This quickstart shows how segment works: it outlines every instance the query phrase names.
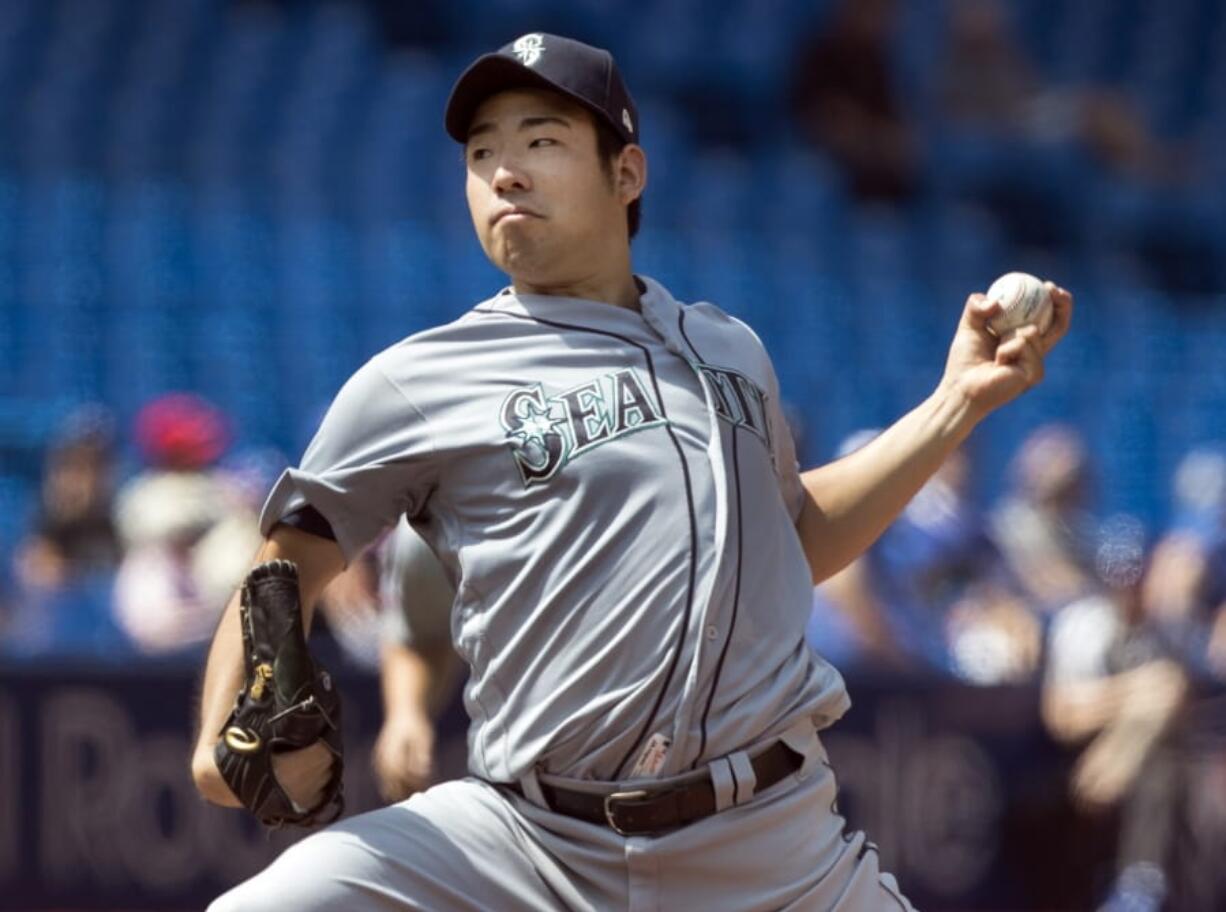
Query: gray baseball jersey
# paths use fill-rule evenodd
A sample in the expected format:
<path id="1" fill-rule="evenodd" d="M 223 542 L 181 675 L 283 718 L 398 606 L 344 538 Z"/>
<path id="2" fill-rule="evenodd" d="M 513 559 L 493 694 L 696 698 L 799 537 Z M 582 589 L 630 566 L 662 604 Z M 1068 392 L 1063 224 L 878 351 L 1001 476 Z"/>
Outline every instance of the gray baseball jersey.
<path id="1" fill-rule="evenodd" d="M 839 674 L 804 645 L 804 629 L 811 603 L 810 573 L 794 526 L 804 496 L 771 362 L 750 329 L 708 303 L 682 307 L 660 284 L 644 278 L 641 313 L 603 303 L 504 291 L 450 324 L 415 335 L 372 358 L 342 388 L 298 468 L 286 471 L 269 497 L 261 520 L 265 534 L 285 514 L 308 502 L 327 518 L 349 561 L 403 514 L 431 546 L 458 590 L 451 623 L 454 645 L 472 669 L 464 700 L 471 716 L 470 769 L 482 779 L 508 783 L 533 771 L 604 780 L 627 778 L 650 743 L 671 745 L 647 771 L 662 777 L 689 769 L 811 717 L 822 727 L 843 713 L 849 703 Z"/>

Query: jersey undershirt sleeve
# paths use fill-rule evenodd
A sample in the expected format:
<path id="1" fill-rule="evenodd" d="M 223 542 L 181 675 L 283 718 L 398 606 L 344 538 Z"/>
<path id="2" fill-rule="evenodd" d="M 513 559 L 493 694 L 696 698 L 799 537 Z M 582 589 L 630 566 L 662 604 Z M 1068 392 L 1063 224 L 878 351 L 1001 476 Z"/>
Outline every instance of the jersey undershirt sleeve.
<path id="1" fill-rule="evenodd" d="M 297 468 L 287 469 L 278 480 L 263 507 L 260 530 L 266 535 L 288 514 L 308 504 L 320 513 L 330 526 L 348 564 L 403 515 L 417 513 L 427 499 L 435 481 L 435 453 L 425 416 L 385 374 L 377 356 L 356 372 L 339 391 Z"/>

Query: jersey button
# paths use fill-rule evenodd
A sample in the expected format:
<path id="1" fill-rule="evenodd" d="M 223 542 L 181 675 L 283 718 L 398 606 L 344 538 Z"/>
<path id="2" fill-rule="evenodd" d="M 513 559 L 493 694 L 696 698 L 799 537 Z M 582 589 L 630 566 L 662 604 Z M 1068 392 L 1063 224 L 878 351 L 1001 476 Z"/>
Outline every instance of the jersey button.
<path id="1" fill-rule="evenodd" d="M 708 625 L 705 632 L 707 639 L 714 641 L 718 636 L 718 629 L 713 625 Z"/>

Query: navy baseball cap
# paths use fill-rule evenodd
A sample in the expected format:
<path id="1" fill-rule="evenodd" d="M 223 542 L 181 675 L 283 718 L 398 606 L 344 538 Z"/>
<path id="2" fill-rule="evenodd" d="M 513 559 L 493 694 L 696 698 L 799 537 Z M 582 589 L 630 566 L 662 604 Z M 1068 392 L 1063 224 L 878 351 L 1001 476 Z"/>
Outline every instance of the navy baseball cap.
<path id="1" fill-rule="evenodd" d="M 481 56 L 462 73 L 452 90 L 446 106 L 445 123 L 447 133 L 458 142 L 465 143 L 474 112 L 485 99 L 498 92 L 514 88 L 541 88 L 555 91 L 581 104 L 610 125 L 626 143 L 637 142 L 638 121 L 636 108 L 610 52 L 575 40 L 546 33 L 529 33 L 494 52 Z"/>

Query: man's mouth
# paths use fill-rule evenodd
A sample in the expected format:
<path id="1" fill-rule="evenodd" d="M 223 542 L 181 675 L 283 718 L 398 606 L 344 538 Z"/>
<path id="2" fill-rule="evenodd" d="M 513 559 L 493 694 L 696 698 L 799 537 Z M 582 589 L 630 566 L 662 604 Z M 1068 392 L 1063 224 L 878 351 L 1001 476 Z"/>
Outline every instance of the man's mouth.
<path id="1" fill-rule="evenodd" d="M 518 220 L 530 218 L 541 218 L 540 214 L 524 207 L 518 206 L 511 206 L 499 210 L 491 217 L 490 224 L 494 225 L 503 220 L 509 218 L 513 220 Z"/>

